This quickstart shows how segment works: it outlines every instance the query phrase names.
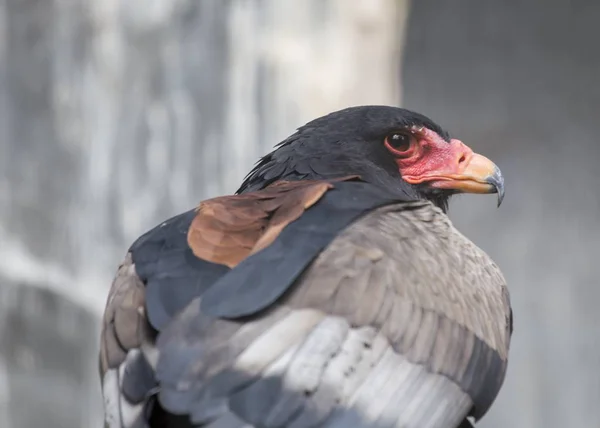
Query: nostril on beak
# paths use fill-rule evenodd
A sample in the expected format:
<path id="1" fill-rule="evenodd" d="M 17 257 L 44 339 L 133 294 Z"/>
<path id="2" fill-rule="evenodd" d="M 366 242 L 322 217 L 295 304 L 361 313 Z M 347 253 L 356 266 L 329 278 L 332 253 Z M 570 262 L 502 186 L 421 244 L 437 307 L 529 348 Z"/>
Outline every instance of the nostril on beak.
<path id="1" fill-rule="evenodd" d="M 459 169 L 466 168 L 470 162 L 473 155 L 473 151 L 467 146 L 459 140 L 453 139 L 451 142 L 451 152 L 455 162 L 454 167 Z M 452 158 L 448 159 L 451 160 Z"/>

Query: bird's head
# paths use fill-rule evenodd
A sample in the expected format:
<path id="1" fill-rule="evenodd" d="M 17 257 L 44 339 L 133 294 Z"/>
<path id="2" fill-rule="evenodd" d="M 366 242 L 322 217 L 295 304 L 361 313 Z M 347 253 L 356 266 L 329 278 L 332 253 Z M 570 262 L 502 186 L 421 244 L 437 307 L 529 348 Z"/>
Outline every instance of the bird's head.
<path id="1" fill-rule="evenodd" d="M 448 133 L 426 116 L 401 108 L 386 106 L 359 106 L 337 111 L 309 122 L 277 146 L 273 152 L 262 158 L 246 178 L 237 193 L 258 190 L 277 180 L 320 179 L 359 174 L 363 181 L 379 185 L 413 199 L 427 199 L 446 211 L 449 196 L 456 193 L 497 193 L 499 206 L 504 194 L 504 182 L 499 168 L 487 158 L 474 152 L 460 140 L 451 138 Z"/>

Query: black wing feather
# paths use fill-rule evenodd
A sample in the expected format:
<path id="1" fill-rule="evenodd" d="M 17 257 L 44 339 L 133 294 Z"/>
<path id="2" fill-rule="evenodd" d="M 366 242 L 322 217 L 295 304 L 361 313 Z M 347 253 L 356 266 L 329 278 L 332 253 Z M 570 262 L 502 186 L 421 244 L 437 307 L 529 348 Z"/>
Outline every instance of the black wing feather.
<path id="1" fill-rule="evenodd" d="M 146 285 L 146 309 L 148 319 L 153 328 L 159 331 L 180 311 L 195 298 L 201 295 L 216 281 L 231 269 L 226 266 L 208 262 L 195 257 L 187 242 L 187 231 L 196 213 L 195 209 L 169 219 L 140 237 L 130 248 L 138 276 Z"/>
<path id="2" fill-rule="evenodd" d="M 201 312 L 212 317 L 232 319 L 251 315 L 269 307 L 291 287 L 296 279 L 310 263 L 343 229 L 360 216 L 375 208 L 398 200 L 397 195 L 392 195 L 369 184 L 356 182 L 336 183 L 334 189 L 328 191 L 316 205 L 307 211 L 298 219 L 286 227 L 270 246 L 244 260 L 220 279 L 204 293 L 201 304 Z"/>

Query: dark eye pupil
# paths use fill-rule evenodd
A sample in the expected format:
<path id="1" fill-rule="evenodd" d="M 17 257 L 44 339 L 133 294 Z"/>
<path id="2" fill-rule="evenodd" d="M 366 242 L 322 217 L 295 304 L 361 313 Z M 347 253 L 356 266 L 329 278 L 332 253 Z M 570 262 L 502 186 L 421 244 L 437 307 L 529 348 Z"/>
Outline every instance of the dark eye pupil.
<path id="1" fill-rule="evenodd" d="M 407 135 L 396 133 L 397 134 L 392 134 L 388 141 L 389 141 L 390 146 L 400 151 L 407 151 L 410 145 L 410 139 Z"/>

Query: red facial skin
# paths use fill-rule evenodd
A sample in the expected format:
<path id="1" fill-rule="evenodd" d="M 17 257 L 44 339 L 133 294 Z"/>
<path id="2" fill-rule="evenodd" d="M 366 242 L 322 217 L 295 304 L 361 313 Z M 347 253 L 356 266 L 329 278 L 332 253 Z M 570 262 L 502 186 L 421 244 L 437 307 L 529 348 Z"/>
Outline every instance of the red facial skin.
<path id="1" fill-rule="evenodd" d="M 437 133 L 426 128 L 413 128 L 397 132 L 410 136 L 410 143 L 398 149 L 392 146 L 388 136 L 384 144 L 395 159 L 403 179 L 407 182 L 412 184 L 427 183 L 428 186 L 441 189 L 452 189 L 457 191 L 473 193 L 488 193 L 492 190 L 487 180 L 497 168 L 490 160 L 474 152 L 460 140 L 452 139 L 449 143 L 440 137 Z"/>

